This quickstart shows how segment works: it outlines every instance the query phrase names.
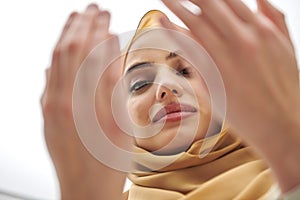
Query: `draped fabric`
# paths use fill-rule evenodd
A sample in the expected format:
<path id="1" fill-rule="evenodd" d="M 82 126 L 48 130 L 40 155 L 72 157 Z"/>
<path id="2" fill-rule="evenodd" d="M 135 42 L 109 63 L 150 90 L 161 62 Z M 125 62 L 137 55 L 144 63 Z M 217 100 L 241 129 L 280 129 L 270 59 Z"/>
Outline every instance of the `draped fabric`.
<path id="1" fill-rule="evenodd" d="M 181 199 L 192 200 L 196 199 L 211 200 L 249 200 L 265 199 L 274 182 L 270 169 L 266 165 L 251 149 L 243 144 L 240 139 L 231 134 L 225 129 L 215 136 L 194 142 L 187 151 L 181 153 L 176 155 L 156 155 L 141 148 L 135 146 L 135 151 L 139 153 L 133 160 L 137 170 L 128 175 L 133 184 L 129 191 L 126 193 L 128 200 L 177 200 Z M 156 10 L 149 12 L 142 18 L 135 34 L 125 51 L 126 57 L 131 46 L 142 34 L 145 29 L 149 29 L 161 26 L 159 20 L 164 14 Z M 206 156 L 202 157 L 207 149 Z"/>
<path id="2" fill-rule="evenodd" d="M 138 147 L 134 150 L 141 154 L 135 158 L 135 162 L 137 170 L 129 175 L 128 177 L 133 183 L 128 195 L 128 200 L 171 200 L 184 199 L 191 200 L 198 199 L 227 200 L 225 199 L 245 200 L 264 199 L 274 182 L 271 172 L 262 160 L 250 150 L 251 148 L 243 145 L 241 140 L 231 134 L 229 134 L 227 130 L 223 130 L 220 134 L 207 139 L 197 141 L 185 152 L 176 155 L 155 155 Z M 200 155 L 201 146 L 209 140 L 213 140 L 217 138 L 217 142 L 213 149 L 205 157 L 201 158 Z M 156 168 L 161 164 L 170 162 L 174 156 L 178 159 L 161 169 Z"/>

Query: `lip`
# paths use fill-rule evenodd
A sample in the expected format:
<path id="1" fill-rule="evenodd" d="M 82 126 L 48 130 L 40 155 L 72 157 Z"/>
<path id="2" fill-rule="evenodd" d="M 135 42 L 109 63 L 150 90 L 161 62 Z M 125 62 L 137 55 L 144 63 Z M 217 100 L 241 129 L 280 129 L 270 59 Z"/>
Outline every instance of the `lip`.
<path id="1" fill-rule="evenodd" d="M 173 103 L 167 105 L 158 111 L 155 115 L 152 120 L 153 123 L 164 122 L 162 121 L 170 122 L 179 121 L 192 115 L 197 112 L 197 109 L 194 107 L 190 105 L 185 104 Z"/>

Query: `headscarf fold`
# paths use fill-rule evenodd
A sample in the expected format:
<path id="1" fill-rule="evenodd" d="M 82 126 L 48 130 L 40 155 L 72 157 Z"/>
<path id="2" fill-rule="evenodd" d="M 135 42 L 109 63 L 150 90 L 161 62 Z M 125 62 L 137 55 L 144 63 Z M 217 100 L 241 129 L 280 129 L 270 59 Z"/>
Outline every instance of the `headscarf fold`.
<path id="1" fill-rule="evenodd" d="M 226 200 L 228 199 L 245 200 L 264 199 L 274 182 L 270 169 L 267 166 L 250 148 L 243 145 L 241 140 L 229 133 L 224 129 L 218 137 L 218 141 L 211 152 L 202 158 L 199 156 L 201 147 L 207 138 L 196 142 L 185 152 L 181 153 L 178 159 L 169 165 L 159 170 L 151 171 L 151 168 L 156 168 L 157 165 L 163 162 L 168 162 L 173 155 L 156 155 L 136 146 L 135 151 L 141 154 L 134 161 L 138 169 L 127 177 L 134 183 L 130 188 L 128 200 L 151 200 L 155 199 L 164 200 L 169 200 L 185 199 L 189 200 L 198 199 Z"/>

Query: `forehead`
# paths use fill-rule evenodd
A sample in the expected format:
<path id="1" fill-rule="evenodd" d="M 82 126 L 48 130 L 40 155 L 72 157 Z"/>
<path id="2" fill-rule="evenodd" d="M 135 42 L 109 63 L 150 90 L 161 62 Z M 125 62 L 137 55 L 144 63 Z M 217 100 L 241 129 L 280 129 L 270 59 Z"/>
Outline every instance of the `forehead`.
<path id="1" fill-rule="evenodd" d="M 164 62 L 171 52 L 177 52 L 179 48 L 178 44 L 174 41 L 166 31 L 161 29 L 155 29 L 153 30 L 146 31 L 139 35 L 135 37 L 128 50 L 124 68 L 126 72 L 128 67 L 134 63 L 143 61 L 156 62 Z"/>
<path id="2" fill-rule="evenodd" d="M 155 49 L 140 49 L 129 53 L 126 60 L 124 69 L 124 73 L 125 73 L 133 68 L 137 67 L 138 65 L 142 65 L 148 63 L 155 64 L 153 63 L 161 64 L 165 64 L 170 65 L 168 64 L 174 65 L 176 61 L 176 63 L 187 63 L 187 61 L 177 54 L 179 52 L 170 52 L 165 50 Z"/>
<path id="3" fill-rule="evenodd" d="M 126 63 L 125 62 L 126 67 L 138 62 L 144 61 L 153 62 L 164 62 L 170 54 L 170 52 L 165 50 L 145 48 L 146 49 L 139 49 L 129 52 L 127 56 Z"/>

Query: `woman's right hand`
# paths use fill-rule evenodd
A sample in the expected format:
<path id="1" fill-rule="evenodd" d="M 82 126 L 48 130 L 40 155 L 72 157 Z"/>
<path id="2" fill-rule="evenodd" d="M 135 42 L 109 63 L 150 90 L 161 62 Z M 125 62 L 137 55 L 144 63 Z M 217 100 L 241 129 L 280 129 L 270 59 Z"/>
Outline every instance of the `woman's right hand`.
<path id="1" fill-rule="evenodd" d="M 222 76 L 226 95 L 226 122 L 230 128 L 254 147 L 256 152 L 265 160 L 273 171 L 283 193 L 290 191 L 300 183 L 300 175 L 299 171 L 300 161 L 299 153 L 300 139 L 300 96 L 298 70 L 296 56 L 283 13 L 266 0 L 257 0 L 258 12 L 254 12 L 239 0 L 189 0 L 201 10 L 200 14 L 193 13 L 184 7 L 179 0 L 162 0 L 166 6 L 184 22 L 196 39 L 207 51 L 216 64 Z M 165 27 L 171 26 L 167 19 L 161 19 Z M 266 145 L 270 138 L 271 142 Z"/>
<path id="2" fill-rule="evenodd" d="M 81 64 L 86 58 L 91 50 L 98 44 L 107 39 L 113 37 L 109 32 L 110 14 L 106 11 L 100 10 L 96 4 L 90 4 L 83 13 L 72 13 L 67 21 L 57 44 L 53 52 L 52 62 L 50 67 L 46 71 L 47 80 L 45 89 L 41 99 L 44 121 L 44 132 L 47 146 L 55 167 L 60 184 L 61 194 L 61 199 L 121 199 L 122 192 L 125 179 L 125 174 L 114 170 L 102 164 L 92 156 L 82 144 L 78 135 L 74 122 L 72 107 L 72 95 L 75 78 Z M 105 71 L 103 84 L 108 84 L 99 86 L 106 89 L 102 99 L 101 105 L 95 107 L 101 109 L 104 129 L 109 129 L 122 134 L 115 124 L 110 113 L 110 97 L 113 84 L 117 81 L 121 74 L 121 68 L 118 64 Z M 114 43 L 104 54 L 108 54 L 119 48 L 117 40 Z"/>

